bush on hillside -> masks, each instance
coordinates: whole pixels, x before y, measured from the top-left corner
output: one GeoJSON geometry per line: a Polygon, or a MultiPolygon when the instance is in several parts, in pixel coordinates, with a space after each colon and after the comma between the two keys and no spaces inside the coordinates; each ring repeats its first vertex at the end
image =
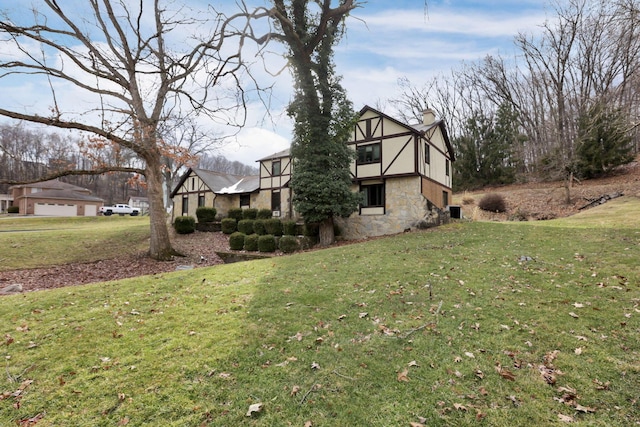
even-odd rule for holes
{"type": "Polygon", "coordinates": [[[247,235],[255,233],[254,232],[254,220],[247,219],[243,219],[238,222],[237,227],[238,231],[243,233],[247,235]]]}
{"type": "Polygon", "coordinates": [[[229,240],[229,245],[231,250],[242,250],[244,247],[245,239],[246,235],[243,233],[239,232],[235,232],[230,235],[229,240]]]}
{"type": "Polygon", "coordinates": [[[263,235],[268,234],[266,231],[265,224],[265,220],[261,219],[255,219],[253,223],[254,232],[258,235],[263,235]]]}
{"type": "Polygon", "coordinates": [[[282,236],[283,232],[282,221],[278,218],[270,218],[272,219],[264,220],[265,226],[265,228],[268,234],[271,234],[275,236],[282,236]]]}
{"type": "Polygon", "coordinates": [[[231,234],[237,231],[237,223],[235,219],[231,218],[225,218],[221,220],[221,231],[225,234],[231,234]]]}
{"type": "Polygon", "coordinates": [[[243,215],[243,219],[249,219],[251,220],[256,219],[258,211],[257,209],[252,208],[242,209],[243,215]]]}
{"type": "Polygon", "coordinates": [[[478,204],[479,208],[486,211],[499,213],[506,212],[507,208],[505,199],[502,195],[495,193],[489,193],[482,197],[478,204]]]}
{"type": "Polygon", "coordinates": [[[196,216],[199,223],[215,222],[217,211],[214,207],[207,207],[201,206],[196,209],[196,216]]]}
{"type": "Polygon", "coordinates": [[[195,232],[196,227],[195,226],[196,222],[194,217],[190,216],[180,216],[174,219],[174,228],[177,234],[189,234],[195,232]]]}
{"type": "Polygon", "coordinates": [[[282,222],[283,230],[283,234],[293,236],[297,235],[297,226],[296,221],[292,220],[287,220],[282,222]]]}
{"type": "Polygon", "coordinates": [[[258,251],[263,252],[269,253],[270,252],[275,252],[276,248],[276,243],[275,236],[271,235],[262,235],[264,236],[259,236],[258,241],[258,251]]]}
{"type": "Polygon", "coordinates": [[[258,249],[258,243],[259,235],[255,234],[250,234],[252,235],[247,235],[244,240],[244,250],[247,251],[257,251],[258,249]]]}
{"type": "Polygon", "coordinates": [[[227,213],[228,218],[232,218],[236,220],[237,221],[239,221],[243,219],[243,210],[240,208],[231,208],[233,209],[229,209],[228,214],[227,213]]]}
{"type": "Polygon", "coordinates": [[[296,237],[292,235],[285,235],[280,238],[279,243],[279,249],[284,253],[292,253],[300,249],[300,245],[296,237]]]}
{"type": "Polygon", "coordinates": [[[271,210],[269,209],[261,209],[258,211],[257,218],[260,219],[270,219],[273,215],[271,210]]]}

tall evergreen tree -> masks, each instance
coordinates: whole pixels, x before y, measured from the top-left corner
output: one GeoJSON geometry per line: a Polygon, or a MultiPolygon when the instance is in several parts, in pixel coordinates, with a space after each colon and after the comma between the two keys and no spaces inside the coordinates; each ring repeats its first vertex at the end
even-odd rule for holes
{"type": "Polygon", "coordinates": [[[632,139],[628,130],[630,126],[619,109],[607,109],[601,102],[590,108],[586,114],[581,115],[578,125],[579,129],[576,168],[576,173],[583,178],[593,178],[607,173],[617,166],[628,163],[633,160],[632,149],[632,139]]]}
{"type": "Polygon", "coordinates": [[[288,112],[295,122],[294,135],[291,151],[295,171],[290,184],[293,191],[293,205],[306,222],[320,223],[320,245],[332,244],[335,238],[333,218],[349,215],[356,210],[360,199],[359,194],[351,192],[351,178],[349,169],[354,153],[346,144],[356,119],[352,105],[334,70],[334,47],[339,41],[344,31],[344,19],[357,5],[356,0],[340,0],[337,6],[331,7],[331,0],[314,1],[306,0],[273,0],[274,7],[271,12],[280,32],[270,35],[285,44],[289,50],[288,56],[295,83],[295,96],[289,107],[288,112]]]}

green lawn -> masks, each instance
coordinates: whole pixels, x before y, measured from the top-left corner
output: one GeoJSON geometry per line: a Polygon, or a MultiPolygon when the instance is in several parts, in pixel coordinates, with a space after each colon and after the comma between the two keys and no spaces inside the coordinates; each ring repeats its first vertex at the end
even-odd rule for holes
{"type": "MultiPolygon", "coordinates": [[[[604,226],[599,215],[589,227],[587,219],[526,223],[455,223],[440,228],[314,252],[182,272],[0,298],[0,334],[4,373],[0,378],[0,425],[75,426],[468,426],[562,425],[566,422],[584,426],[627,426],[640,424],[640,222],[626,221],[623,227],[604,226]],[[261,404],[261,411],[247,416],[250,405],[261,404]]],[[[604,218],[616,225],[616,201],[603,208],[615,213],[604,218]]],[[[638,199],[624,199],[625,208],[640,211],[638,199]]]]}

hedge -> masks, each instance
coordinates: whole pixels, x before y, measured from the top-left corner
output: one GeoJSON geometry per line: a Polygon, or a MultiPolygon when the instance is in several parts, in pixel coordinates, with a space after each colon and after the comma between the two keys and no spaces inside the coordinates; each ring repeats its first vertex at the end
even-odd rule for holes
{"type": "Polygon", "coordinates": [[[174,219],[174,228],[177,234],[189,234],[195,232],[195,226],[196,222],[194,217],[190,216],[180,216],[174,219]]]}
{"type": "Polygon", "coordinates": [[[247,219],[243,219],[239,221],[238,222],[237,227],[238,231],[243,233],[247,235],[255,233],[254,232],[254,220],[247,219]]]}
{"type": "Polygon", "coordinates": [[[258,249],[258,242],[259,236],[256,234],[250,234],[252,235],[247,235],[244,240],[244,250],[249,251],[257,251],[258,249]]]}
{"type": "Polygon", "coordinates": [[[228,210],[228,218],[232,218],[236,220],[237,221],[239,221],[243,219],[243,210],[240,208],[233,208],[228,210]]]}
{"type": "Polygon", "coordinates": [[[279,249],[284,253],[292,253],[300,249],[300,245],[296,237],[292,235],[285,235],[280,238],[279,243],[279,249]]]}
{"type": "Polygon", "coordinates": [[[258,211],[257,209],[252,208],[242,209],[243,215],[243,219],[249,219],[253,220],[256,219],[258,211]]]}
{"type": "Polygon", "coordinates": [[[273,215],[271,210],[269,209],[261,209],[258,211],[257,218],[260,219],[268,219],[272,218],[273,215]]]}
{"type": "Polygon", "coordinates": [[[276,248],[276,245],[275,236],[271,235],[262,235],[264,236],[259,236],[258,241],[258,250],[261,252],[275,252],[276,248]]]}
{"type": "Polygon", "coordinates": [[[265,220],[261,219],[255,219],[253,223],[254,232],[258,235],[263,235],[267,234],[267,232],[265,226],[265,220]]]}
{"type": "Polygon", "coordinates": [[[296,236],[297,234],[297,226],[296,221],[292,220],[287,220],[282,222],[283,230],[283,234],[285,235],[296,236]]]}
{"type": "Polygon", "coordinates": [[[243,233],[239,232],[235,232],[230,235],[229,240],[229,245],[231,250],[242,250],[244,247],[245,239],[246,235],[243,233]]]}
{"type": "Polygon", "coordinates": [[[231,234],[237,231],[237,223],[235,219],[231,218],[225,218],[221,220],[221,231],[225,234],[231,234]]]}
{"type": "Polygon", "coordinates": [[[275,236],[282,236],[283,232],[282,221],[278,218],[270,218],[272,219],[265,220],[265,228],[268,234],[271,234],[275,236]]]}
{"type": "Polygon", "coordinates": [[[201,206],[196,209],[196,216],[199,223],[215,222],[217,211],[214,207],[207,207],[201,206]]]}

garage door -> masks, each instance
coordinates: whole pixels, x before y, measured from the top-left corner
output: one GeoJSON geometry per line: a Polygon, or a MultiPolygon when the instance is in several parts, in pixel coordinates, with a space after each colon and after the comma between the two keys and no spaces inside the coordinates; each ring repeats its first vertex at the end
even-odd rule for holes
{"type": "Polygon", "coordinates": [[[60,216],[77,216],[77,205],[59,204],[54,204],[36,203],[34,211],[34,215],[60,216]]]}
{"type": "Polygon", "coordinates": [[[84,214],[86,216],[97,216],[97,206],[95,205],[85,205],[84,214]]]}

